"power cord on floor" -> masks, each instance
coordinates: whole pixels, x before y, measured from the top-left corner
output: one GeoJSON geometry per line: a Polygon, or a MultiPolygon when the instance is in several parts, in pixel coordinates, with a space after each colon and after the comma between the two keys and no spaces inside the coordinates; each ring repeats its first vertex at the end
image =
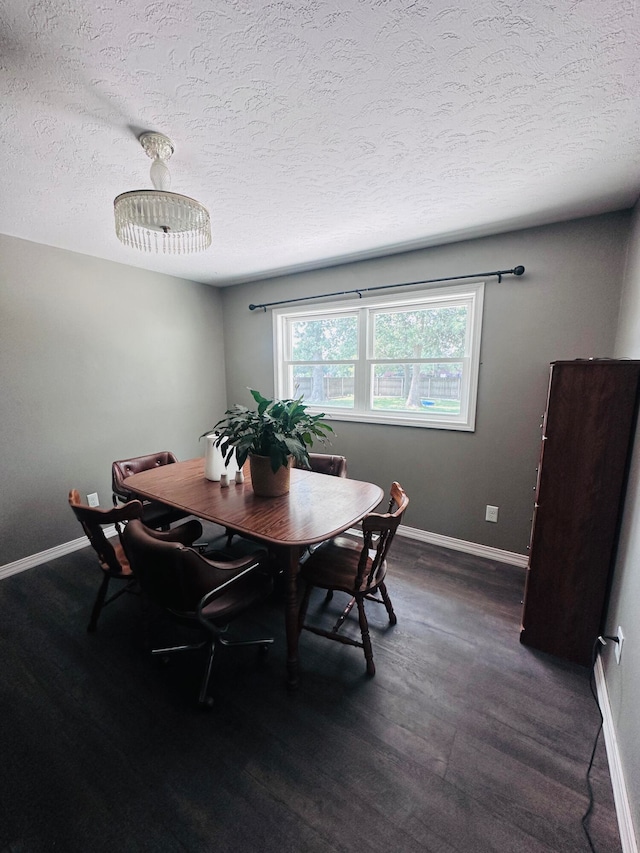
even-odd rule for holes
{"type": "Polygon", "coordinates": [[[590,774],[593,764],[600,734],[603,727],[604,720],[597,693],[595,686],[595,667],[600,646],[606,646],[608,640],[618,644],[619,638],[614,636],[600,635],[593,644],[592,655],[592,662],[589,681],[590,690],[594,699],[600,718],[600,722],[596,733],[592,750],[586,774],[586,780],[589,797],[589,801],[588,806],[581,820],[582,826],[590,848],[593,853],[597,853],[596,849],[593,844],[589,831],[588,824],[588,820],[594,805],[594,796],[590,778],[590,774]]]}

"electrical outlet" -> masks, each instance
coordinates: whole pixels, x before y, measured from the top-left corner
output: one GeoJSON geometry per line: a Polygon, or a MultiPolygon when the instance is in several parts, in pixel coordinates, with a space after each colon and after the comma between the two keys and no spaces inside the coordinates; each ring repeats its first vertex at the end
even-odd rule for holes
{"type": "Polygon", "coordinates": [[[98,493],[87,494],[87,502],[90,507],[99,507],[99,502],[98,493]]]}
{"type": "Polygon", "coordinates": [[[496,506],[487,505],[486,508],[485,521],[497,523],[498,521],[498,516],[499,508],[496,506]]]}
{"type": "Polygon", "coordinates": [[[618,641],[615,645],[615,653],[616,663],[620,664],[624,640],[624,636],[622,628],[618,625],[617,632],[618,641]]]}

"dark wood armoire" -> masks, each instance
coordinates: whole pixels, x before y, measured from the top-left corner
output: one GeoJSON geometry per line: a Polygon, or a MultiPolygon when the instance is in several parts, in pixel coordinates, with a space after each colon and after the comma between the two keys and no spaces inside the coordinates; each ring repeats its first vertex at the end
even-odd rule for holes
{"type": "Polygon", "coordinates": [[[554,362],[551,366],[546,412],[543,417],[541,451],[537,477],[520,641],[526,645],[582,665],[591,665],[594,642],[602,631],[622,512],[635,428],[640,388],[640,361],[599,359],[554,362]]]}

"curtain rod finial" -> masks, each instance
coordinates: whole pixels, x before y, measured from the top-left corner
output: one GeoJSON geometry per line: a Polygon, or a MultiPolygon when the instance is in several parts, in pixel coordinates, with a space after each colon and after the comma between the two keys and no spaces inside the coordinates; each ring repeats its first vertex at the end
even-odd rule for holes
{"type": "Polygon", "coordinates": [[[513,269],[513,274],[517,276],[521,276],[525,271],[525,267],[521,265],[517,266],[513,269]]]}

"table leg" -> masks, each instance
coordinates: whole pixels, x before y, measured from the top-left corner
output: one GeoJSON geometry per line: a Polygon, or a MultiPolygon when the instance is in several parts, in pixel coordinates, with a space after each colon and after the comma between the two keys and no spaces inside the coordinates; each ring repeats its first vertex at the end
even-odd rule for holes
{"type": "Polygon", "coordinates": [[[298,585],[297,581],[299,569],[299,561],[301,554],[301,548],[293,546],[287,549],[286,560],[286,604],[285,617],[287,648],[287,683],[290,688],[297,688],[299,679],[298,654],[298,585]]]}

